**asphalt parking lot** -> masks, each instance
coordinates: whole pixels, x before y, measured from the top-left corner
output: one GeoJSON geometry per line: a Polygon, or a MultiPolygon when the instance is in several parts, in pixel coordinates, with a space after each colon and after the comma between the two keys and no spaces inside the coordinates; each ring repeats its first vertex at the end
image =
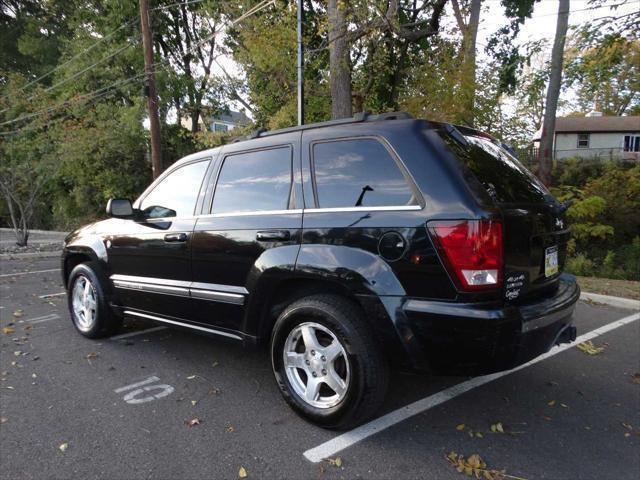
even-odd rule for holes
{"type": "Polygon", "coordinates": [[[580,301],[575,316],[579,336],[596,330],[592,345],[605,349],[594,356],[572,347],[510,374],[470,384],[466,378],[422,376],[395,372],[381,420],[343,435],[312,426],[295,415],[282,400],[274,382],[266,351],[248,351],[223,341],[137,322],[127,322],[122,335],[99,341],[88,340],[75,333],[68,316],[60,278],[58,258],[1,261],[0,268],[0,374],[0,478],[98,478],[121,479],[154,478],[238,478],[241,466],[250,478],[452,478],[466,478],[445,459],[449,452],[480,455],[489,467],[525,479],[637,479],[640,471],[640,323],[637,312],[580,301]],[[404,406],[414,403],[420,412],[410,417],[404,406]],[[327,452],[333,461],[316,458],[327,452]]]}

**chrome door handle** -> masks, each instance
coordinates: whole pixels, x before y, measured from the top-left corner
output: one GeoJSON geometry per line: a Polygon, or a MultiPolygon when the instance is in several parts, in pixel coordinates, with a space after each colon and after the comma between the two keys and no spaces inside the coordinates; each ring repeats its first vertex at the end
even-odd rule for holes
{"type": "Polygon", "coordinates": [[[257,241],[282,241],[289,240],[291,237],[290,231],[286,230],[272,230],[270,231],[258,231],[256,237],[257,241]]]}
{"type": "Polygon", "coordinates": [[[185,233],[169,233],[164,236],[164,241],[167,242],[186,242],[189,236],[185,233]]]}

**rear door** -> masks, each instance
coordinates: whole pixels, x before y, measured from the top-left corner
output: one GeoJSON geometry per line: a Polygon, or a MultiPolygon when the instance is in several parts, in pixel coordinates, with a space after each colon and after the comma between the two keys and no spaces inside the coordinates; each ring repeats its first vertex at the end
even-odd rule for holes
{"type": "Polygon", "coordinates": [[[463,130],[464,138],[462,142],[443,129],[439,132],[441,136],[482,186],[500,209],[503,216],[504,230],[504,296],[507,301],[516,301],[553,290],[565,265],[567,243],[569,234],[563,209],[538,179],[515,158],[493,140],[475,132],[463,130]]]}
{"type": "Polygon", "coordinates": [[[300,132],[225,146],[221,156],[220,166],[212,179],[213,198],[207,213],[198,218],[193,237],[193,283],[191,291],[195,322],[223,329],[244,331],[242,321],[246,300],[258,278],[264,275],[275,275],[293,270],[300,242],[302,222],[302,199],[300,177],[300,132]]]}

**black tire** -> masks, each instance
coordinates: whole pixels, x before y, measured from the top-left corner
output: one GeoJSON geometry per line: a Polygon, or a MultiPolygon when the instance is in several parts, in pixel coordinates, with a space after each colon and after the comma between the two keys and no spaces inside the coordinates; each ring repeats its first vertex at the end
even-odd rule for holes
{"type": "Polygon", "coordinates": [[[88,262],[77,265],[72,271],[69,276],[67,288],[67,294],[68,306],[72,322],[77,331],[82,335],[88,338],[99,338],[111,335],[117,331],[122,325],[122,318],[114,313],[108,304],[105,294],[104,280],[101,279],[97,265],[93,262],[88,262]],[[87,279],[90,283],[90,287],[92,290],[95,301],[95,309],[92,308],[91,321],[84,320],[83,316],[77,314],[74,308],[74,289],[78,282],[85,282],[87,279]]]}
{"type": "Polygon", "coordinates": [[[332,429],[347,429],[362,423],[371,418],[382,405],[387,390],[389,375],[389,367],[358,306],[347,298],[330,294],[320,294],[302,298],[289,305],[281,314],[275,324],[271,338],[271,357],[274,374],[278,385],[285,400],[301,416],[322,427],[332,429]],[[288,376],[284,362],[284,352],[290,332],[309,321],[327,328],[340,343],[346,353],[349,371],[349,381],[343,398],[334,406],[318,408],[309,404],[294,388],[288,376]]]}

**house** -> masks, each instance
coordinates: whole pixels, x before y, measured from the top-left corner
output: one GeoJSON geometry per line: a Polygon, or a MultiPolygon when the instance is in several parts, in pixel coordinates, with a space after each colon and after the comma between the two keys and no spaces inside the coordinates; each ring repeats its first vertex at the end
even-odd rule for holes
{"type": "MultiPolygon", "coordinates": [[[[555,134],[553,151],[555,160],[572,157],[578,157],[596,159],[623,159],[640,160],[640,116],[603,116],[602,113],[593,111],[582,117],[556,117],[555,134]]],[[[538,131],[533,139],[535,148],[539,146],[541,131],[538,131]]]]}
{"type": "MultiPolygon", "coordinates": [[[[242,111],[239,112],[230,110],[226,113],[220,113],[208,119],[205,118],[201,115],[199,119],[200,128],[203,130],[207,130],[215,132],[226,132],[232,130],[237,127],[245,126],[251,123],[252,120],[242,111]]],[[[190,130],[192,125],[192,121],[190,117],[185,117],[181,119],[181,125],[190,130]]]]}

